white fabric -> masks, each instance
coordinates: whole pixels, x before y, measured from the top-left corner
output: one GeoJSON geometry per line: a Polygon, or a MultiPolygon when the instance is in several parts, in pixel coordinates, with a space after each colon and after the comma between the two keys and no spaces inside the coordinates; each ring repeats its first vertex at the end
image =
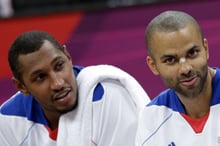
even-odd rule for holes
{"type": "Polygon", "coordinates": [[[78,75],[77,80],[79,91],[79,101],[77,109],[66,114],[61,117],[59,122],[59,130],[57,140],[57,146],[88,146],[92,145],[105,146],[134,146],[134,141],[137,125],[137,119],[139,111],[150,101],[150,99],[143,89],[138,83],[135,79],[125,72],[115,67],[108,65],[100,65],[96,66],[92,66],[84,68],[78,75]],[[94,89],[99,82],[101,83],[104,89],[104,94],[101,100],[94,102],[92,102],[93,93],[94,89]]]}
{"type": "Polygon", "coordinates": [[[1,123],[0,130],[0,146],[56,146],[56,142],[49,138],[47,129],[46,129],[44,125],[35,123],[31,122],[33,121],[29,121],[24,117],[18,116],[4,115],[0,114],[0,125],[1,123]]]}
{"type": "Polygon", "coordinates": [[[202,132],[198,133],[195,132],[187,121],[183,118],[179,112],[172,111],[172,110],[164,106],[154,106],[146,107],[141,114],[136,137],[136,146],[193,146],[220,146],[220,108],[220,104],[212,106],[210,110],[209,116],[207,121],[202,132]]]}

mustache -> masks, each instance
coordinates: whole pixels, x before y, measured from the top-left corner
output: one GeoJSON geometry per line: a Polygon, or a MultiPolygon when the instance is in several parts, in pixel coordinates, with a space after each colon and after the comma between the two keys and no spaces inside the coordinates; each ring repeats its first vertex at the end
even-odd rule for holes
{"type": "Polygon", "coordinates": [[[60,99],[64,97],[70,92],[72,91],[72,88],[70,87],[63,87],[63,88],[59,90],[59,91],[54,94],[52,98],[55,99],[55,100],[60,99]]]}

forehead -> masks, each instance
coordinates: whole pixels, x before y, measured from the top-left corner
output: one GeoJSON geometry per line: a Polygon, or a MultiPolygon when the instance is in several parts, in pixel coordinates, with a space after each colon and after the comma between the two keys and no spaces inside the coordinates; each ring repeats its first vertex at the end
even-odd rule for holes
{"type": "Polygon", "coordinates": [[[32,53],[27,54],[23,55],[25,54],[19,56],[18,60],[20,64],[21,69],[23,73],[28,73],[28,74],[36,70],[44,69],[51,65],[52,65],[53,61],[58,57],[64,56],[64,53],[60,50],[54,47],[49,41],[45,41],[39,50],[32,53]]]}
{"type": "Polygon", "coordinates": [[[189,24],[185,27],[177,31],[167,32],[163,32],[157,31],[152,34],[151,44],[150,45],[152,53],[153,51],[154,57],[166,54],[168,55],[171,54],[178,54],[183,53],[187,51],[192,47],[196,45],[201,45],[202,41],[202,38],[200,34],[196,28],[189,24]]]}

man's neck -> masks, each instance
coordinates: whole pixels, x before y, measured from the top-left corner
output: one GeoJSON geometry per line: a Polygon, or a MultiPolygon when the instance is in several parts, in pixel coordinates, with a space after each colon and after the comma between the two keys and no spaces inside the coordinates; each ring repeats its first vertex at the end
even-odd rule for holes
{"type": "Polygon", "coordinates": [[[52,130],[56,129],[57,127],[58,129],[59,119],[62,114],[60,113],[50,112],[52,113],[45,113],[45,115],[47,119],[49,128],[52,130]]]}

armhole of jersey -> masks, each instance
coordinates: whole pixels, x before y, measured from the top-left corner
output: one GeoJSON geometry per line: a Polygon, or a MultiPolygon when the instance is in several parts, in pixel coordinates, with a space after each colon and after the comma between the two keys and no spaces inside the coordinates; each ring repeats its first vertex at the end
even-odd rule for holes
{"type": "Polygon", "coordinates": [[[102,85],[100,84],[102,83],[98,83],[95,88],[93,94],[93,102],[98,101],[102,99],[104,93],[104,89],[102,85]]]}
{"type": "Polygon", "coordinates": [[[80,72],[80,71],[85,67],[76,65],[72,67],[74,68],[73,69],[75,77],[77,77],[80,72]]]}

